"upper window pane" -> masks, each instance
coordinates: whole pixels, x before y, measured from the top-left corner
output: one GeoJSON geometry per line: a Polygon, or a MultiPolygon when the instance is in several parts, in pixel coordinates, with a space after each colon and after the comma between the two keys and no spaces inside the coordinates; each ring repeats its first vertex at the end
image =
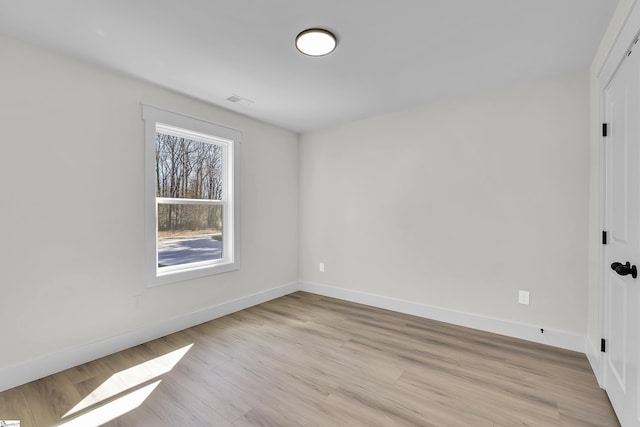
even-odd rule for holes
{"type": "Polygon", "coordinates": [[[158,125],[156,129],[156,197],[171,198],[221,200],[223,196],[223,146],[210,142],[205,142],[201,140],[190,139],[184,135],[176,135],[178,130],[158,125]]]}

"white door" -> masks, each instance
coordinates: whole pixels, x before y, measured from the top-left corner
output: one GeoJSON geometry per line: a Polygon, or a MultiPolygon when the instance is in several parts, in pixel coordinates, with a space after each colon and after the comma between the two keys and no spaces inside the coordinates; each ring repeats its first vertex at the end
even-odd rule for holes
{"type": "Polygon", "coordinates": [[[640,278],[633,278],[635,266],[640,266],[640,78],[640,44],[636,44],[604,90],[605,118],[607,125],[607,135],[604,139],[605,153],[605,218],[608,243],[604,246],[605,322],[605,335],[606,341],[604,386],[623,427],[640,426],[638,376],[640,328],[638,324],[640,305],[640,278]]]}

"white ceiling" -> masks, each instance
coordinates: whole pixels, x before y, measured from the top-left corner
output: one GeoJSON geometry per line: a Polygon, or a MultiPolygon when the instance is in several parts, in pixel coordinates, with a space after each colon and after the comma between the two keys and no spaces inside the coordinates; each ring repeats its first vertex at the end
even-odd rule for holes
{"type": "Polygon", "coordinates": [[[566,73],[587,69],[618,0],[173,0],[0,0],[0,32],[141,78],[194,97],[299,132],[312,131],[371,116],[566,73]],[[294,37],[308,27],[322,27],[332,30],[339,39],[337,48],[330,56],[315,58],[301,55],[294,47],[294,37]],[[255,102],[249,106],[225,100],[234,93],[255,102]]]}

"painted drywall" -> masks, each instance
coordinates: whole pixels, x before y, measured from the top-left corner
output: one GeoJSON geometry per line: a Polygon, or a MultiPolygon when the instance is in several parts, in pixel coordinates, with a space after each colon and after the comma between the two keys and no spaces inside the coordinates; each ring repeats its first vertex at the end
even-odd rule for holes
{"type": "Polygon", "coordinates": [[[404,300],[436,307],[583,335],[586,331],[587,229],[589,147],[588,140],[588,78],[586,73],[562,76],[529,85],[356,122],[338,128],[302,135],[300,151],[300,281],[404,300]],[[530,291],[530,305],[518,305],[518,290],[530,291]],[[322,261],[326,272],[318,272],[322,261]]]}
{"type": "Polygon", "coordinates": [[[2,154],[0,158],[0,304],[0,368],[65,350],[186,315],[297,280],[298,162],[298,135],[198,101],[162,88],[6,38],[0,38],[2,62],[0,85],[0,127],[2,131],[2,154]],[[239,129],[243,135],[241,150],[241,236],[242,265],[239,271],[153,288],[145,287],[144,262],[144,141],[141,102],[239,129]],[[136,310],[132,299],[141,294],[143,304],[136,310]]]}
{"type": "MultiPolygon", "coordinates": [[[[588,317],[587,332],[588,352],[596,359],[599,355],[599,342],[603,336],[602,311],[602,298],[599,285],[599,268],[601,247],[601,233],[603,226],[603,219],[601,215],[601,205],[603,198],[603,193],[601,189],[601,125],[600,106],[601,102],[600,91],[600,73],[621,30],[637,0],[620,0],[591,65],[589,78],[590,92],[590,156],[589,189],[589,252],[588,289],[588,317]]],[[[599,369],[594,369],[598,375],[599,369]]]]}

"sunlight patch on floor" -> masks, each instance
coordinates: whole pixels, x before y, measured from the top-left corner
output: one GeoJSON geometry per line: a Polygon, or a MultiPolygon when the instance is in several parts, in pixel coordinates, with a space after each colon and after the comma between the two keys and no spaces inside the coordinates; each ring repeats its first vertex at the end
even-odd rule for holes
{"type": "Polygon", "coordinates": [[[136,390],[88,412],[73,419],[58,425],[58,427],[79,427],[100,426],[129,412],[139,407],[163,380],[159,380],[153,383],[136,390]]]}
{"type": "MultiPolygon", "coordinates": [[[[191,348],[193,343],[177,350],[144,362],[130,368],[121,371],[113,375],[98,387],[64,415],[63,419],[141,385],[171,371],[191,348]]],[[[146,386],[117,399],[61,425],[65,426],[84,425],[82,426],[95,425],[92,421],[81,424],[75,424],[76,420],[80,420],[94,413],[98,416],[104,416],[106,408],[116,412],[128,407],[127,411],[115,415],[110,420],[118,417],[140,405],[160,382],[158,381],[151,386],[146,386]],[[144,396],[142,400],[138,402],[139,396],[144,396]],[[138,406],[132,406],[135,402],[138,406]],[[143,390],[149,393],[144,394],[143,390]]]]}

